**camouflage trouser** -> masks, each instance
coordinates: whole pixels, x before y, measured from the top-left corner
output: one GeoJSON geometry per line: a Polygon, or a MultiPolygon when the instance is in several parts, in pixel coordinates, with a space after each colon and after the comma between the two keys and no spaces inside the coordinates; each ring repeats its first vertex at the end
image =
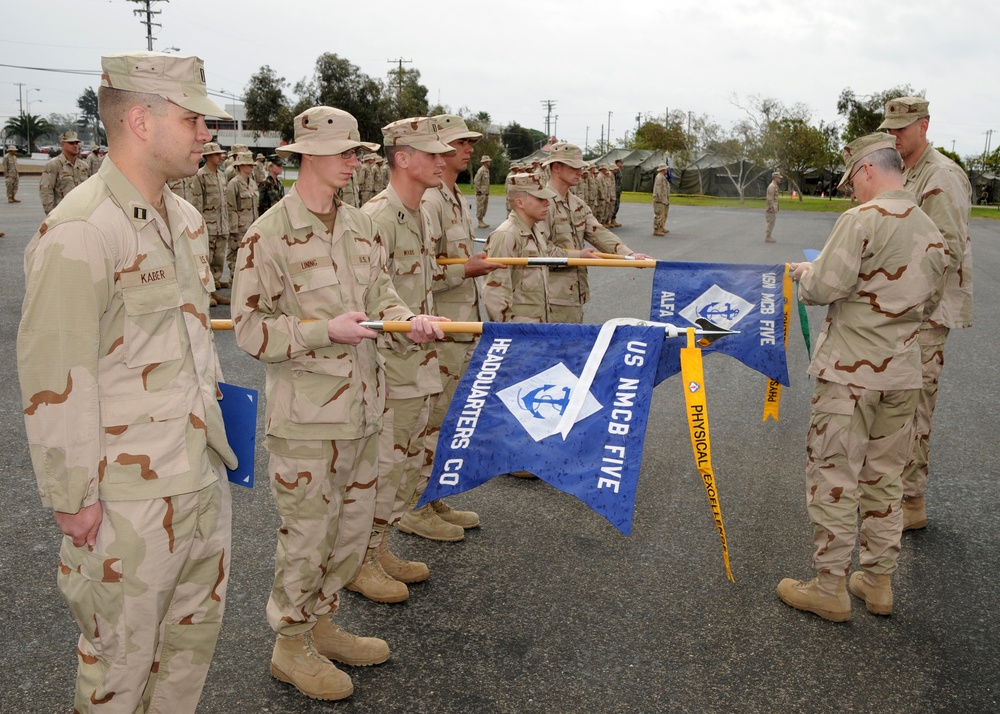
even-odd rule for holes
{"type": "Polygon", "coordinates": [[[618,193],[614,199],[612,216],[612,220],[616,220],[617,215],[620,208],[621,198],[621,193],[618,193]]]}
{"type": "Polygon", "coordinates": [[[438,341],[437,346],[438,358],[443,391],[430,397],[430,410],[425,440],[424,459],[417,488],[415,492],[417,497],[422,495],[429,481],[441,427],[459,382],[467,369],[477,341],[464,342],[438,341]]]}
{"type": "Polygon", "coordinates": [[[235,276],[235,263],[240,244],[243,236],[238,233],[231,233],[228,242],[228,249],[226,257],[226,262],[228,266],[228,280],[232,283],[235,276]]]}
{"type": "Polygon", "coordinates": [[[16,196],[19,184],[19,176],[15,175],[5,177],[6,191],[8,201],[13,200],[16,196]]]}
{"type": "Polygon", "coordinates": [[[918,337],[921,351],[923,380],[914,420],[915,427],[913,447],[902,475],[904,496],[911,497],[924,496],[927,487],[930,451],[930,441],[933,413],[936,405],[938,386],[944,363],[944,346],[950,331],[948,327],[920,330],[918,337]]]}
{"type": "Polygon", "coordinates": [[[376,508],[371,531],[370,547],[377,547],[381,541],[385,530],[402,516],[419,480],[425,445],[425,437],[431,397],[416,397],[407,399],[387,399],[383,416],[383,426],[378,442],[378,482],[376,508]]]}
{"type": "Polygon", "coordinates": [[[278,531],[274,582],[266,608],[268,622],[276,633],[295,637],[311,629],[319,618],[336,610],[339,592],[359,571],[368,546],[375,509],[378,453],[377,433],[357,440],[291,440],[268,436],[270,487],[281,521],[278,531]]]}
{"type": "Polygon", "coordinates": [[[216,284],[222,279],[227,253],[228,237],[216,234],[209,234],[209,261],[211,270],[216,284]]]}
{"type": "Polygon", "coordinates": [[[476,211],[477,221],[483,222],[487,211],[489,199],[489,194],[476,194],[476,211]]]}
{"type": "Polygon", "coordinates": [[[861,516],[860,565],[876,574],[890,574],[896,570],[902,531],[902,514],[900,503],[902,496],[901,472],[909,452],[913,429],[913,416],[920,390],[872,390],[842,385],[818,379],[813,397],[811,419],[806,441],[807,459],[806,477],[807,509],[814,528],[815,553],[813,563],[817,572],[842,576],[848,573],[857,536],[859,512],[861,516]]]}
{"type": "Polygon", "coordinates": [[[766,223],[766,233],[765,237],[768,241],[772,238],[772,234],[775,224],[776,220],[777,212],[771,211],[765,211],[766,223]]]}
{"type": "Polygon", "coordinates": [[[583,314],[584,310],[582,305],[571,305],[573,306],[549,304],[549,322],[554,323],[562,323],[583,324],[583,314]]]}
{"type": "Polygon", "coordinates": [[[230,565],[231,539],[231,495],[222,467],[216,468],[219,482],[198,492],[150,500],[102,502],[104,513],[94,549],[75,547],[67,536],[61,545],[58,584],[81,631],[77,649],[78,663],[74,711],[131,714],[135,712],[194,712],[212,660],[223,617],[230,565]]]}
{"type": "Polygon", "coordinates": [[[663,230],[668,216],[669,204],[657,202],[653,202],[654,220],[654,231],[661,231],[663,230]]]}

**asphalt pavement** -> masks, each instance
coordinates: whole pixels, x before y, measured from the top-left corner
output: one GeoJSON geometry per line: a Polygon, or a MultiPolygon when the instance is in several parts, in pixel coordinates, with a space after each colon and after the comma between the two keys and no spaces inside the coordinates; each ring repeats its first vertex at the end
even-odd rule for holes
{"type": "MultiPolygon", "coordinates": [[[[951,334],[935,420],[926,530],[904,535],[892,617],[875,617],[855,600],[852,621],[837,625],[784,606],[773,590],[782,577],[810,578],[811,534],[804,499],[804,443],[812,385],[805,373],[807,358],[797,322],[788,341],[791,387],[784,390],[779,424],[760,422],[766,380],[726,355],[710,355],[705,362],[715,470],[736,583],[728,583],[706,497],[693,461],[678,376],[663,382],[654,395],[631,537],[627,538],[577,500],[540,482],[500,477],[449,502],[479,512],[483,525],[455,544],[437,544],[395,532],[390,543],[399,555],[428,562],[432,575],[401,605],[379,605],[345,591],[339,620],[354,632],[386,638],[393,650],[389,662],[372,668],[347,668],[356,683],[353,698],[336,704],[311,701],[267,674],[273,638],[263,613],[272,578],[277,517],[267,486],[265,450],[258,448],[255,489],[234,488],[233,565],[225,623],[198,712],[514,713],[709,712],[1000,712],[1000,543],[997,515],[1000,439],[996,356],[1000,338],[1000,220],[972,222],[975,262],[975,327],[951,334]]],[[[0,522],[0,713],[67,712],[71,710],[77,630],[55,585],[59,533],[37,496],[25,440],[15,365],[15,339],[23,290],[22,252],[42,217],[35,179],[21,180],[21,204],[0,206],[0,353],[4,367],[0,390],[0,484],[3,507],[0,522]]],[[[837,215],[784,211],[778,215],[774,244],[765,244],[763,211],[673,206],[665,238],[652,238],[652,206],[623,204],[616,233],[633,248],[663,259],[763,263],[802,260],[802,249],[821,247],[837,215]]],[[[594,269],[587,321],[648,316],[651,270],[594,269]]],[[[216,334],[227,381],[263,391],[263,367],[237,348],[231,332],[216,334]]],[[[492,196],[487,220],[495,226],[504,218],[502,198],[492,196]]],[[[809,309],[815,335],[824,311],[809,309]]],[[[212,317],[229,317],[221,306],[212,317]]]]}

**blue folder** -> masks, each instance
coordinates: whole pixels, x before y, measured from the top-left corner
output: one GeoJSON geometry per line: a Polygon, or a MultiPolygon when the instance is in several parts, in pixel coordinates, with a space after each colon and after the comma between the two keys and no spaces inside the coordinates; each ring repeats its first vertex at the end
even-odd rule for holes
{"type": "Polygon", "coordinates": [[[234,470],[227,468],[229,482],[252,489],[254,482],[254,465],[258,401],[258,391],[223,383],[217,384],[223,396],[220,404],[228,441],[238,460],[238,467],[234,470]]]}

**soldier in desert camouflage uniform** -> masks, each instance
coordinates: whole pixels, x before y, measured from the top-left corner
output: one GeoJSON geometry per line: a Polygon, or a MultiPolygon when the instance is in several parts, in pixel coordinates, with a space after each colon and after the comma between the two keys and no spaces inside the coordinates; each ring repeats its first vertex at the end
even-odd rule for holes
{"type": "Polygon", "coordinates": [[[843,151],[845,172],[840,185],[851,185],[862,204],[841,215],[815,263],[792,263],[792,278],[799,280],[799,299],[808,304],[830,306],[808,372],[817,379],[807,440],[806,494],[808,512],[814,528],[816,578],[807,582],[786,578],[777,586],[778,595],[786,604],[835,622],[852,617],[847,578],[861,518],[860,569],[850,577],[849,589],[875,614],[891,615],[894,600],[889,576],[896,571],[903,525],[901,472],[909,454],[921,378],[920,353],[917,335],[921,324],[936,307],[943,290],[947,256],[934,223],[914,204],[913,195],[903,190],[902,163],[891,135],[872,133],[851,143],[843,151]]]}
{"type": "Polygon", "coordinates": [[[479,228],[486,228],[490,226],[484,222],[485,217],[488,207],[490,192],[490,177],[491,157],[485,154],[481,159],[481,165],[475,175],[473,182],[476,198],[476,215],[479,228]]]}
{"type": "Polygon", "coordinates": [[[258,205],[259,195],[256,185],[251,178],[255,163],[250,152],[244,152],[236,156],[233,167],[236,173],[228,183],[226,191],[226,204],[228,216],[229,229],[227,261],[231,281],[235,273],[235,265],[236,255],[243,237],[250,226],[258,217],[258,205]]]}
{"type": "Polygon", "coordinates": [[[47,162],[39,182],[39,194],[43,208],[48,215],[67,194],[86,180],[90,175],[86,162],[79,158],[80,150],[79,139],[75,131],[63,132],[60,138],[61,154],[47,162]]]}
{"type": "Polygon", "coordinates": [[[258,153],[255,157],[255,163],[251,177],[254,184],[259,184],[265,180],[267,175],[266,165],[266,161],[265,157],[262,153],[258,153]]]}
{"type": "Polygon", "coordinates": [[[653,236],[663,236],[670,232],[664,227],[668,216],[670,201],[669,166],[664,163],[657,165],[652,194],[652,200],[654,216],[653,236]]]}
{"type": "MultiPolygon", "coordinates": [[[[421,582],[429,576],[425,563],[399,559],[389,548],[388,531],[403,514],[419,480],[431,395],[441,392],[441,381],[436,348],[433,344],[404,352],[383,340],[378,349],[385,362],[387,391],[384,420],[385,426],[379,440],[378,493],[367,556],[360,571],[347,587],[376,602],[400,602],[408,598],[407,583],[421,582]]],[[[423,116],[393,122],[382,128],[385,153],[390,166],[390,185],[361,208],[374,222],[384,243],[388,271],[396,291],[406,306],[414,312],[429,313],[434,309],[431,288],[434,267],[427,248],[437,240],[432,234],[429,218],[420,205],[424,191],[439,181],[442,162],[440,155],[452,150],[438,139],[436,123],[423,116]]]]}
{"type": "Polygon", "coordinates": [[[193,188],[196,179],[194,176],[184,177],[184,178],[168,180],[167,187],[177,196],[190,203],[194,201],[193,188]]]}
{"type": "MultiPolygon", "coordinates": [[[[548,200],[556,197],[555,192],[541,186],[538,177],[533,175],[519,175],[511,177],[506,188],[514,207],[509,216],[487,239],[486,249],[488,257],[547,257],[553,254],[544,233],[544,221],[548,211],[548,200]]],[[[507,270],[497,271],[486,280],[483,290],[483,301],[488,320],[498,322],[549,322],[548,267],[510,266],[507,270]]]]}
{"type": "Polygon", "coordinates": [[[57,581],[80,628],[74,712],[195,712],[222,623],[230,566],[231,502],[225,466],[236,467],[216,398],[222,376],[208,320],[209,294],[213,290],[204,225],[196,210],[164,188],[167,180],[196,172],[203,142],[210,137],[202,115],[228,116],[207,97],[202,62],[198,58],[148,53],[104,57],[98,98],[101,118],[107,128],[110,152],[97,176],[72,193],[49,214],[25,252],[26,292],[18,341],[18,361],[27,433],[41,497],[64,532],[57,581]]]}
{"type": "MultiPolygon", "coordinates": [[[[457,188],[458,175],[467,169],[476,143],[482,138],[482,133],[470,131],[462,118],[456,115],[442,114],[432,118],[439,125],[439,136],[453,151],[443,155],[444,164],[440,184],[427,189],[423,196],[422,208],[430,218],[431,234],[438,240],[431,248],[433,258],[462,258],[468,260],[464,265],[435,266],[432,286],[436,313],[455,321],[480,321],[480,297],[476,278],[498,269],[500,265],[484,262],[485,252],[474,253],[474,232],[466,200],[457,188]]],[[[450,334],[436,345],[443,391],[431,398],[425,441],[425,452],[418,485],[406,511],[396,525],[401,531],[434,540],[453,541],[464,539],[463,529],[477,527],[480,521],[475,512],[454,510],[442,500],[438,499],[418,509],[412,508],[423,493],[430,478],[440,428],[457,385],[467,367],[478,339],[472,334],[450,334]]]]}
{"type": "Polygon", "coordinates": [[[95,144],[87,158],[88,171],[90,175],[95,175],[97,172],[104,158],[100,151],[100,145],[95,144]]]}
{"type": "Polygon", "coordinates": [[[782,177],[781,173],[776,171],[772,173],[772,180],[766,191],[766,206],[765,211],[766,225],[765,242],[776,242],[772,235],[776,220],[777,213],[779,212],[779,183],[782,177]]]}
{"type": "Polygon", "coordinates": [[[358,178],[360,202],[362,206],[368,202],[377,192],[376,187],[378,183],[377,176],[380,172],[375,162],[378,157],[374,154],[367,154],[358,172],[358,178]]]}
{"type": "MultiPolygon", "coordinates": [[[[219,143],[209,142],[203,146],[204,165],[196,173],[192,187],[192,203],[199,211],[203,217],[208,235],[209,249],[209,264],[217,287],[228,287],[230,283],[222,281],[230,230],[226,200],[226,189],[227,183],[221,167],[225,154],[219,143]]],[[[213,291],[210,301],[213,307],[217,304],[229,304],[229,299],[213,291]]]]}
{"type": "Polygon", "coordinates": [[[236,175],[235,164],[236,160],[239,154],[249,151],[248,146],[241,144],[233,144],[230,148],[224,164],[224,172],[227,184],[236,175]]]}
{"type": "MultiPolygon", "coordinates": [[[[390,656],[386,641],[349,634],[333,621],[341,588],[358,573],[368,549],[375,509],[378,474],[377,437],[382,424],[386,378],[375,349],[377,333],[358,324],[366,320],[412,320],[411,341],[426,342],[441,334],[424,316],[416,316],[400,300],[387,273],[385,249],[372,219],[336,198],[335,188],[346,183],[364,148],[374,150],[376,145],[361,143],[355,118],[331,107],[313,107],[294,118],[295,141],[276,150],[283,158],[297,152],[301,157],[298,180],[279,204],[251,226],[239,249],[233,306],[233,322],[238,345],[266,365],[267,397],[265,420],[271,490],[282,522],[278,535],[274,583],[266,609],[268,622],[277,634],[271,661],[271,674],[316,699],[342,699],[354,692],[350,677],[329,660],[356,665],[380,664],[390,656]]],[[[405,338],[400,338],[414,353],[422,353],[405,338]]]]}
{"type": "MultiPolygon", "coordinates": [[[[601,252],[622,255],[632,255],[639,259],[647,259],[651,257],[633,251],[596,220],[590,208],[580,198],[569,193],[569,188],[580,181],[584,164],[581,150],[574,145],[562,143],[555,145],[545,163],[551,169],[551,179],[546,187],[558,194],[551,201],[545,223],[546,235],[553,246],[571,251],[581,251],[588,242],[601,252]]],[[[587,267],[570,267],[549,271],[550,322],[583,323],[583,305],[590,299],[587,267]]]]}
{"type": "Polygon", "coordinates": [[[927,524],[925,497],[928,479],[932,417],[937,398],[938,385],[944,362],[944,347],[951,329],[970,327],[972,323],[973,272],[969,223],[972,199],[971,185],[964,170],[930,144],[925,137],[930,120],[928,100],[918,97],[904,97],[889,101],[885,108],[885,118],[880,127],[893,135],[904,162],[904,187],[916,196],[916,202],[937,226],[945,241],[949,257],[944,294],[938,307],[921,327],[919,337],[923,374],[923,382],[915,416],[914,446],[903,474],[904,530],[921,529],[927,524]]]}
{"type": "Polygon", "coordinates": [[[21,203],[16,197],[19,184],[19,174],[15,146],[8,146],[3,159],[3,167],[5,179],[7,199],[9,203],[21,203]]]}

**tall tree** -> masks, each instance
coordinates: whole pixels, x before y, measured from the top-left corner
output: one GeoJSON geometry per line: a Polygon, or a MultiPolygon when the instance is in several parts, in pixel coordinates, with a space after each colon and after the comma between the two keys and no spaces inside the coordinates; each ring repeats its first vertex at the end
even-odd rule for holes
{"type": "Polygon", "coordinates": [[[81,112],[82,117],[91,129],[94,143],[104,143],[105,138],[100,127],[100,121],[97,92],[91,87],[87,87],[77,100],[77,105],[81,112]]]}
{"type": "Polygon", "coordinates": [[[26,142],[30,141],[29,153],[35,151],[40,139],[45,136],[58,133],[50,122],[38,115],[23,114],[23,115],[11,117],[4,128],[8,136],[16,135],[26,142]]]}
{"type": "Polygon", "coordinates": [[[516,159],[525,157],[534,152],[534,141],[530,130],[520,125],[516,122],[511,122],[502,131],[501,137],[508,154],[511,158],[516,159]]]}
{"type": "Polygon", "coordinates": [[[429,108],[427,97],[428,89],[420,83],[420,72],[416,69],[398,68],[387,73],[389,80],[387,90],[387,95],[390,99],[391,105],[392,120],[418,116],[428,116],[429,108]]]}
{"type": "Polygon", "coordinates": [[[841,137],[845,144],[865,135],[876,131],[884,116],[884,106],[889,100],[905,96],[924,96],[925,90],[915,91],[908,83],[868,95],[858,95],[849,87],[842,91],[837,102],[838,113],[846,120],[841,137]]]}
{"type": "Polygon", "coordinates": [[[811,170],[821,170],[826,159],[827,139],[822,130],[809,125],[806,121],[796,118],[783,118],[773,125],[773,138],[775,143],[778,166],[782,167],[789,179],[798,191],[799,201],[803,200],[803,187],[806,174],[811,170]]]}
{"type": "Polygon", "coordinates": [[[321,105],[336,107],[352,114],[358,121],[361,140],[381,143],[381,127],[390,121],[385,94],[385,87],[381,81],[370,77],[349,61],[333,53],[324,53],[318,57],[312,79],[302,80],[295,85],[294,92],[301,97],[294,113],[310,106],[321,105]]]}
{"type": "Polygon", "coordinates": [[[260,132],[271,131],[280,131],[284,139],[291,139],[294,132],[292,127],[293,113],[283,89],[288,86],[287,81],[266,64],[252,75],[245,88],[243,99],[246,111],[246,119],[250,129],[258,136],[260,132]]]}

